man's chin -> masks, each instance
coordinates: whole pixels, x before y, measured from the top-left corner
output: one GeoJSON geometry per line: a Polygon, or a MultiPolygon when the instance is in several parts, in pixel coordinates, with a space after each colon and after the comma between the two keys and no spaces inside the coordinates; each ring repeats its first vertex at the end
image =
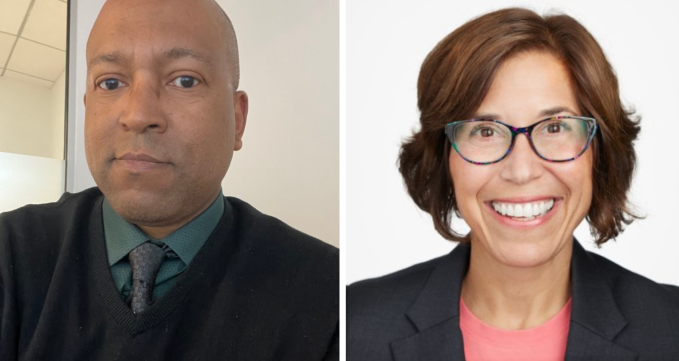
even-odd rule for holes
{"type": "Polygon", "coordinates": [[[177,209],[177,201],[170,197],[168,192],[161,192],[156,189],[150,190],[128,189],[109,193],[104,192],[107,199],[116,213],[129,222],[137,225],[152,226],[162,226],[164,223],[169,222],[176,217],[177,209]]]}

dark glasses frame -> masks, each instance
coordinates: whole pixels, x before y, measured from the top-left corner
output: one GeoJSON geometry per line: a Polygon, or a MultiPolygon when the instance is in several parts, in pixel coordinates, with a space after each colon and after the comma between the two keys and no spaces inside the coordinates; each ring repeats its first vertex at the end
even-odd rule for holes
{"type": "Polygon", "coordinates": [[[538,157],[546,161],[557,163],[568,162],[578,159],[588,148],[598,128],[596,119],[587,117],[566,115],[564,116],[555,116],[546,118],[526,127],[515,127],[497,120],[483,118],[455,121],[448,123],[445,127],[445,133],[453,148],[460,156],[463,160],[476,165],[487,165],[499,162],[506,158],[511,152],[514,146],[517,134],[524,134],[528,140],[532,149],[538,157]],[[576,119],[585,121],[588,125],[588,139],[582,151],[572,158],[561,160],[555,160],[549,159],[541,155],[537,150],[534,145],[531,134],[533,129],[541,123],[559,119],[576,119]],[[508,150],[497,160],[489,162],[476,162],[465,157],[459,150],[455,142],[454,135],[454,130],[459,124],[474,122],[480,122],[478,121],[492,122],[503,125],[509,129],[512,135],[511,141],[508,150]]]}

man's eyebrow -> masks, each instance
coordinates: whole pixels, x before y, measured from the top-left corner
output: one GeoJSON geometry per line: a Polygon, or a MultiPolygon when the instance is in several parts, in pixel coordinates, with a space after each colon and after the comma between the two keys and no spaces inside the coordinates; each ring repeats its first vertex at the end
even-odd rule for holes
{"type": "Polygon", "coordinates": [[[107,53],[99,55],[90,60],[87,65],[88,69],[90,69],[95,66],[102,63],[122,64],[126,64],[129,62],[121,53],[116,51],[116,52],[107,53]]]}
{"type": "Polygon", "coordinates": [[[206,56],[202,55],[199,53],[187,48],[177,47],[171,49],[164,52],[164,57],[168,59],[175,60],[186,58],[191,58],[198,61],[202,62],[211,67],[213,67],[212,61],[206,56]]]}

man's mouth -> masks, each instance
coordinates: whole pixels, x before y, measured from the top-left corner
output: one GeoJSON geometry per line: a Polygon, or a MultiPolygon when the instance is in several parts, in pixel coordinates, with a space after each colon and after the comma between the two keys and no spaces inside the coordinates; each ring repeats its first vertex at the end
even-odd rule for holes
{"type": "Polygon", "coordinates": [[[553,207],[555,202],[555,198],[532,202],[520,203],[510,203],[495,201],[491,202],[491,206],[498,214],[511,219],[519,221],[527,221],[542,217],[548,213],[553,207]]]}

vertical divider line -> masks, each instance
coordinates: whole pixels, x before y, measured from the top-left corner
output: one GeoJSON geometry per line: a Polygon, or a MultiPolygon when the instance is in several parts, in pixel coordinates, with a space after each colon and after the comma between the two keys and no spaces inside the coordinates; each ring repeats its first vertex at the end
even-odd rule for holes
{"type": "Polygon", "coordinates": [[[71,112],[69,108],[72,95],[70,91],[70,66],[71,38],[71,22],[72,2],[67,2],[67,15],[66,38],[66,60],[64,72],[65,81],[64,112],[64,141],[63,145],[64,173],[64,192],[68,191],[72,182],[69,176],[69,167],[73,165],[69,160],[69,154],[68,150],[69,146],[69,131],[71,128],[71,120],[70,122],[71,112]]]}
{"type": "Polygon", "coordinates": [[[65,81],[66,85],[65,110],[66,114],[65,135],[65,140],[64,145],[66,174],[65,175],[65,191],[73,193],[76,192],[76,169],[77,121],[76,116],[78,112],[77,110],[76,87],[77,67],[78,58],[77,54],[78,48],[78,21],[78,9],[81,3],[70,1],[68,2],[67,23],[67,55],[65,81]]]}

